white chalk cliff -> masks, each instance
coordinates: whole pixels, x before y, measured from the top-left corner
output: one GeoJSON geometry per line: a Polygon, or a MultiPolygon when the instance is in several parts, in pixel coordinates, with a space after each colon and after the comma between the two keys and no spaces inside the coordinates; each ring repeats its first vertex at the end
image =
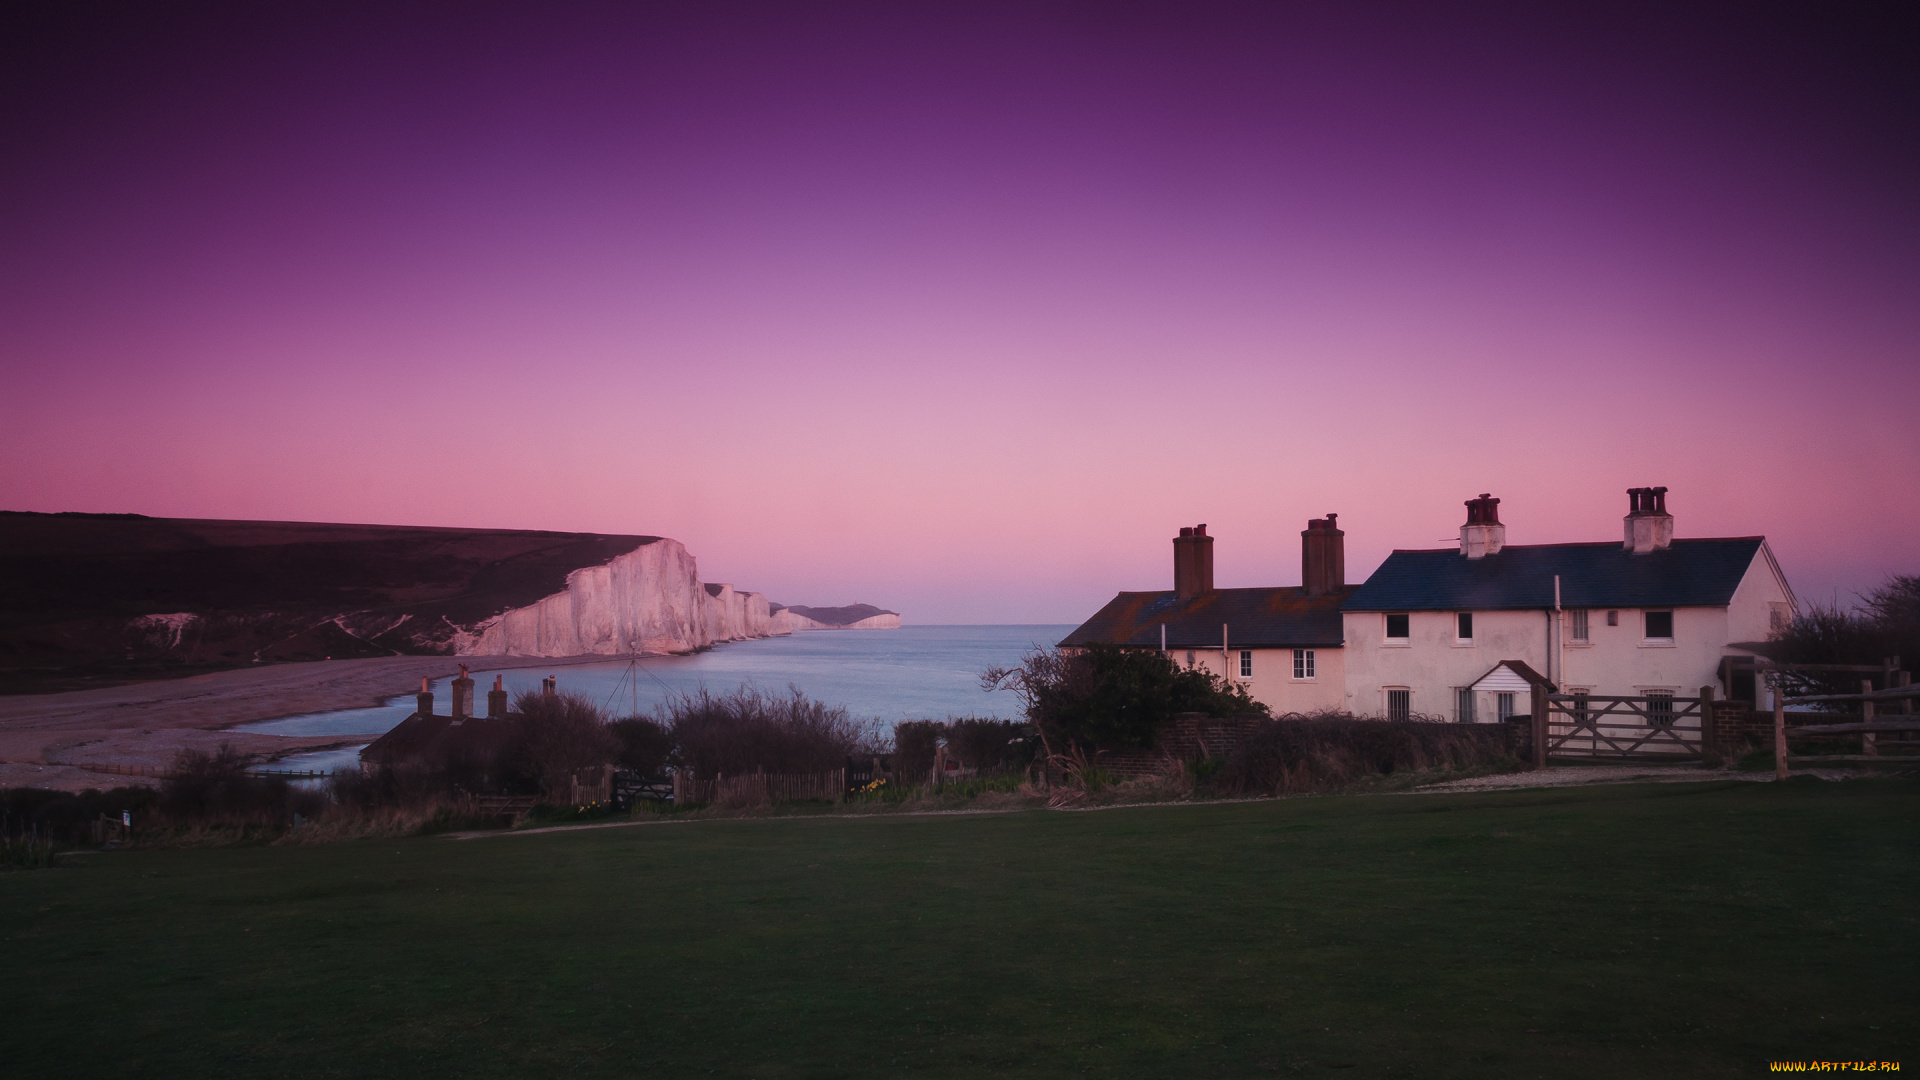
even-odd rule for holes
{"type": "Polygon", "coordinates": [[[573,571],[566,577],[566,589],[524,607],[512,609],[483,622],[455,642],[460,655],[516,655],[550,657],[684,652],[714,643],[772,634],[766,598],[757,593],[739,593],[730,586],[704,586],[698,579],[696,560],[678,541],[662,538],[645,544],[606,563],[573,571]]]}
{"type": "MultiPolygon", "coordinates": [[[[783,635],[799,630],[838,629],[783,608],[776,613],[764,595],[723,583],[705,584],[698,579],[696,559],[677,541],[661,537],[600,565],[575,570],[566,577],[566,588],[527,606],[505,611],[456,636],[455,651],[461,655],[509,655],[547,657],[678,653],[722,642],[783,635]]],[[[849,628],[898,628],[899,616],[890,613],[852,623],[849,628]]]]}

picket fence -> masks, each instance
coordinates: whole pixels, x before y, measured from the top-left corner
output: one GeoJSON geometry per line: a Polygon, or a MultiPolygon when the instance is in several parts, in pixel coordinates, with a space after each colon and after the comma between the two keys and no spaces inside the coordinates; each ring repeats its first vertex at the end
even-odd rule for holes
{"type": "Polygon", "coordinates": [[[780,801],[819,800],[841,802],[847,790],[847,771],[843,768],[820,773],[804,774],[779,774],[757,773],[728,776],[699,777],[685,769],[674,774],[674,801],[676,805],[707,803],[729,806],[764,805],[780,801]]]}

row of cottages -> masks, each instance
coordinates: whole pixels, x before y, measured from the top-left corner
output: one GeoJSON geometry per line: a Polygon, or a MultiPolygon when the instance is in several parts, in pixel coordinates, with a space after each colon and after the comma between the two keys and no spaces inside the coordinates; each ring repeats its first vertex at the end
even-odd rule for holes
{"type": "Polygon", "coordinates": [[[1182,529],[1175,545],[1175,588],[1169,592],[1123,592],[1059,644],[1064,648],[1102,643],[1161,648],[1179,661],[1235,680],[1277,714],[1334,710],[1399,719],[1417,715],[1463,722],[1493,721],[1527,711],[1531,687],[1542,684],[1562,693],[1631,696],[1694,696],[1706,685],[1723,697],[1753,699],[1753,686],[1724,684],[1724,657],[1752,658],[1771,631],[1791,620],[1797,603],[1764,537],[1675,539],[1664,487],[1630,489],[1623,542],[1507,546],[1496,497],[1469,499],[1457,549],[1395,550],[1361,586],[1345,584],[1343,533],[1332,514],[1310,521],[1302,536],[1302,587],[1213,588],[1213,542],[1204,525],[1182,529]]]}

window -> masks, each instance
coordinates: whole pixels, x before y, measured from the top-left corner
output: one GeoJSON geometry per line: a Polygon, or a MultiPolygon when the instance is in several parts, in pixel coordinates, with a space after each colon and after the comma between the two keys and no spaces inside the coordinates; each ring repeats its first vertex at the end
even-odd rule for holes
{"type": "Polygon", "coordinates": [[[1645,619],[1645,637],[1650,640],[1654,639],[1671,640],[1674,635],[1673,611],[1646,611],[1644,615],[1645,619]]]}
{"type": "Polygon", "coordinates": [[[1293,678],[1297,680],[1311,680],[1315,678],[1315,650],[1305,649],[1294,649],[1293,654],[1293,678]]]}
{"type": "Polygon", "coordinates": [[[1673,704],[1674,696],[1671,690],[1648,690],[1646,708],[1649,721],[1654,727],[1670,727],[1674,720],[1673,704]]]}
{"type": "Polygon", "coordinates": [[[1242,650],[1239,654],[1239,673],[1241,678],[1251,678],[1253,674],[1253,652],[1249,650],[1242,650]]]}
{"type": "Polygon", "coordinates": [[[1409,617],[1408,613],[1390,613],[1385,616],[1386,624],[1386,631],[1385,636],[1388,641],[1397,641],[1404,642],[1410,638],[1409,617]]]}
{"type": "Polygon", "coordinates": [[[1618,625],[1618,610],[1608,610],[1606,617],[1606,625],[1612,627],[1618,625]]]}
{"type": "Polygon", "coordinates": [[[1790,622],[1788,606],[1785,602],[1769,602],[1769,625],[1771,630],[1776,631],[1786,629],[1790,622]]]}
{"type": "Polygon", "coordinates": [[[1457,616],[1457,641],[1467,644],[1473,640],[1473,612],[1459,612],[1457,616]]]}
{"type": "Polygon", "coordinates": [[[1590,642],[1589,611],[1581,609],[1571,611],[1571,641],[1576,642],[1590,642]]]}
{"type": "Polygon", "coordinates": [[[1457,690],[1456,718],[1459,723],[1475,723],[1474,696],[1474,690],[1470,687],[1464,687],[1457,690]]]}
{"type": "Polygon", "coordinates": [[[1590,720],[1589,699],[1589,691],[1582,689],[1572,690],[1573,704],[1573,716],[1576,723],[1585,724],[1590,720]]]}
{"type": "Polygon", "coordinates": [[[1514,715],[1515,696],[1514,692],[1501,692],[1496,695],[1496,716],[1501,721],[1506,721],[1514,715]]]}
{"type": "Polygon", "coordinates": [[[1388,720],[1405,722],[1411,719],[1410,696],[1410,690],[1405,688],[1386,690],[1388,720]]]}

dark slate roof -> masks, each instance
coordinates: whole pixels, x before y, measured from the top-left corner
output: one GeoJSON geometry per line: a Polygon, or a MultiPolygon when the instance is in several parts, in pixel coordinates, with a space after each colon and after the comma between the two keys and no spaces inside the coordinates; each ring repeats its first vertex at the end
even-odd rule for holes
{"type": "Polygon", "coordinates": [[[457,722],[448,716],[422,715],[416,712],[359,752],[361,761],[384,765],[393,765],[417,760],[431,753],[438,754],[455,747],[467,752],[486,749],[488,743],[497,744],[510,733],[507,722],[480,718],[468,718],[457,722]]]}
{"type": "Polygon", "coordinates": [[[1760,537],[1674,540],[1668,549],[1635,555],[1618,542],[1512,546],[1475,561],[1461,556],[1457,548],[1394,552],[1344,604],[1344,611],[1373,611],[1543,609],[1552,607],[1554,575],[1560,575],[1562,605],[1569,608],[1727,606],[1765,539],[1760,537]]]}
{"type": "Polygon", "coordinates": [[[1217,589],[1183,601],[1173,592],[1123,592],[1058,644],[1067,646],[1103,643],[1159,647],[1162,624],[1166,625],[1168,648],[1220,648],[1223,623],[1227,625],[1228,647],[1338,647],[1344,642],[1340,606],[1354,587],[1311,598],[1302,587],[1217,589]]]}

